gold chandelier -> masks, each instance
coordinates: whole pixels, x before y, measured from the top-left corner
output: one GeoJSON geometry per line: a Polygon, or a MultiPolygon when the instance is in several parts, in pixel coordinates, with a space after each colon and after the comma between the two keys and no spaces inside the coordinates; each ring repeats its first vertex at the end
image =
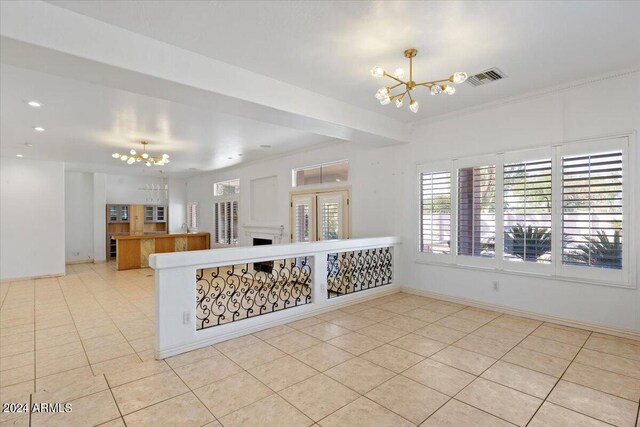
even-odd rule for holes
{"type": "Polygon", "coordinates": [[[130,150],[129,155],[125,154],[113,153],[112,157],[116,159],[120,159],[128,164],[133,164],[139,162],[144,162],[145,165],[149,167],[153,164],[153,165],[160,166],[170,163],[169,156],[168,154],[161,154],[163,155],[158,157],[154,156],[150,156],[146,151],[146,147],[149,143],[145,141],[141,141],[143,148],[142,154],[139,154],[133,149],[130,150]]]}
{"type": "Polygon", "coordinates": [[[409,97],[410,103],[410,111],[417,113],[419,106],[418,101],[414,100],[411,93],[413,89],[419,86],[427,87],[432,95],[437,95],[443,93],[450,95],[454,94],[456,90],[453,84],[463,83],[468,77],[465,72],[457,72],[445,79],[416,83],[413,79],[413,72],[412,63],[413,59],[417,54],[417,49],[405,49],[404,56],[409,59],[409,79],[404,82],[404,71],[400,68],[396,69],[393,74],[388,73],[380,67],[375,67],[371,69],[371,73],[374,77],[379,78],[386,76],[396,81],[396,85],[380,88],[375,95],[382,105],[386,105],[395,100],[396,107],[402,107],[405,95],[409,97]],[[400,87],[400,92],[391,95],[391,91],[400,87]]]}

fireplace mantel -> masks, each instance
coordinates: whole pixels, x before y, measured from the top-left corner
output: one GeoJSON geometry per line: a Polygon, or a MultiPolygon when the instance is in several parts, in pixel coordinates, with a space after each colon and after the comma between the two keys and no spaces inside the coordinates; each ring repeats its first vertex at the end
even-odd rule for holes
{"type": "Polygon", "coordinates": [[[252,239],[255,238],[271,239],[273,242],[273,244],[279,244],[284,242],[282,242],[284,235],[284,225],[273,226],[267,225],[249,225],[245,224],[243,227],[246,236],[252,239]]]}

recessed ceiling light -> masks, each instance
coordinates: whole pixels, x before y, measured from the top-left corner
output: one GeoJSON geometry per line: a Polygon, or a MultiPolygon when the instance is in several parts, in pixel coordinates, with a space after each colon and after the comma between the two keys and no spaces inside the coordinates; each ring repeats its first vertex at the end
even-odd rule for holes
{"type": "Polygon", "coordinates": [[[21,154],[16,154],[16,157],[21,158],[23,158],[23,155],[21,154]]]}
{"type": "Polygon", "coordinates": [[[27,142],[23,144],[25,145],[25,146],[30,148],[34,146],[32,145],[34,144],[27,142]]]}
{"type": "Polygon", "coordinates": [[[232,160],[232,157],[228,157],[229,160],[232,160]]]}
{"type": "Polygon", "coordinates": [[[271,148],[271,145],[263,144],[264,145],[260,145],[260,148],[271,148]]]}
{"type": "Polygon", "coordinates": [[[36,127],[33,128],[33,129],[38,132],[43,132],[46,130],[42,127],[38,126],[36,127]]]}
{"type": "Polygon", "coordinates": [[[36,101],[31,101],[27,102],[28,105],[35,108],[38,108],[42,106],[42,104],[36,101]]]}
{"type": "Polygon", "coordinates": [[[191,168],[187,168],[189,169],[187,170],[194,171],[198,169],[194,167],[190,167],[191,168]]]}
{"type": "Polygon", "coordinates": [[[239,153],[238,156],[241,157],[244,155],[241,153],[239,153]]]}

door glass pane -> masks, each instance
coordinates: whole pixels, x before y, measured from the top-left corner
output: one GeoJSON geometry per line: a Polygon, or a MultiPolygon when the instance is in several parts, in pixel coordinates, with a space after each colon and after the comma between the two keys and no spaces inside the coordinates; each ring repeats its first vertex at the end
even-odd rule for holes
{"type": "Polygon", "coordinates": [[[321,214],[322,221],[321,228],[321,240],[328,240],[340,238],[340,205],[336,202],[326,202],[321,204],[322,213],[321,214]]]}
{"type": "Polygon", "coordinates": [[[301,203],[294,206],[294,223],[295,229],[294,234],[295,242],[310,242],[310,232],[309,234],[310,226],[310,205],[301,203]]]}
{"type": "Polygon", "coordinates": [[[109,221],[116,221],[118,220],[117,207],[113,205],[110,205],[109,208],[109,221]]]}

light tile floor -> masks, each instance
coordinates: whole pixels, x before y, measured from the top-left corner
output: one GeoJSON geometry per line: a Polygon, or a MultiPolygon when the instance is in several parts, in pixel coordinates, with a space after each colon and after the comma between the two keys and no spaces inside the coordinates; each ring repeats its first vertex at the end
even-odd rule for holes
{"type": "Polygon", "coordinates": [[[66,277],[5,283],[0,285],[0,398],[4,403],[69,402],[74,406],[71,413],[0,414],[0,425],[217,426],[473,426],[638,426],[640,391],[640,342],[402,293],[397,293],[159,361],[153,359],[153,272],[147,269],[117,272],[111,263],[69,266],[66,277]]]}

